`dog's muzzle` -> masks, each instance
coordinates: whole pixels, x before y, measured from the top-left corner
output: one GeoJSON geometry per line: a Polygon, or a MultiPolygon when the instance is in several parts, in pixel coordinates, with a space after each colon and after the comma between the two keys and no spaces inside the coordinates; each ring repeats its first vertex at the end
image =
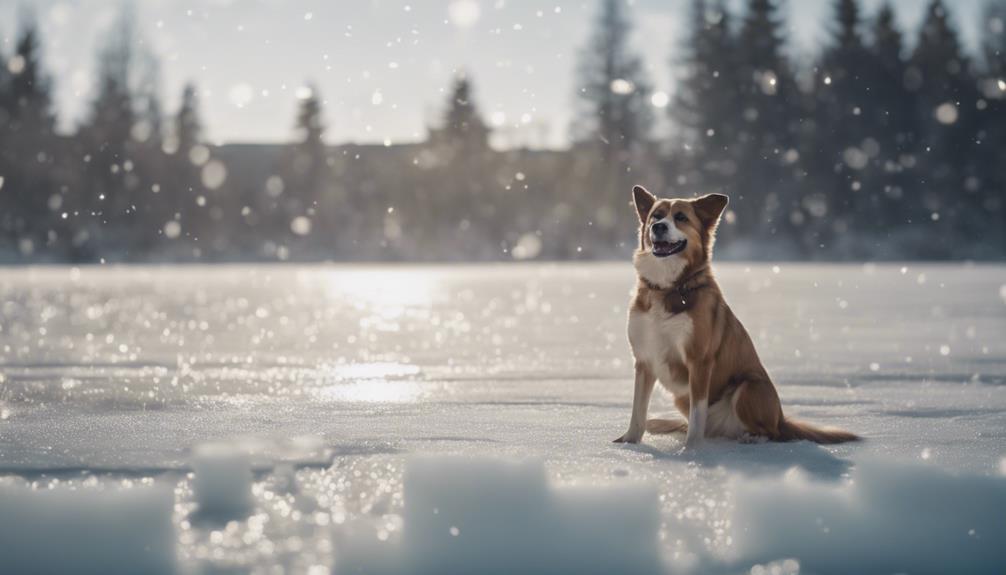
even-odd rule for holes
{"type": "Polygon", "coordinates": [[[653,246],[652,253],[658,257],[668,257],[684,250],[687,244],[687,239],[682,238],[678,240],[673,239],[670,234],[670,227],[665,221],[653,223],[650,229],[650,238],[653,246]]]}

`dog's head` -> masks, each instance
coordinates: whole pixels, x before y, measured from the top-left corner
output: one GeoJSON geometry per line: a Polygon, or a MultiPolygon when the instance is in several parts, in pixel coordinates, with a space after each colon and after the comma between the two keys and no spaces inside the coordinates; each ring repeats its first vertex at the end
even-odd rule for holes
{"type": "Polygon", "coordinates": [[[634,186],[633,191],[633,200],[640,222],[640,234],[639,247],[634,256],[634,263],[640,277],[656,285],[667,287],[674,283],[685,270],[696,268],[711,259],[716,228],[728,201],[727,195],[710,194],[694,199],[659,199],[640,186],[634,186]]]}

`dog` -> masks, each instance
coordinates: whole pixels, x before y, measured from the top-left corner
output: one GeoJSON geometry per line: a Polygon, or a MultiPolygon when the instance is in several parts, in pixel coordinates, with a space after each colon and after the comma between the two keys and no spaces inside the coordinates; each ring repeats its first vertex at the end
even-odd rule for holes
{"type": "Polygon", "coordinates": [[[645,433],[686,433],[685,449],[697,447],[707,436],[737,439],[764,437],[771,441],[808,440],[825,445],[857,440],[858,436],[845,431],[821,428],[787,419],[782,412],[779,396],[746,330],[727,304],[710,268],[716,229],[729,200],[724,194],[710,194],[694,199],[658,199],[642,186],[633,187],[633,202],[640,221],[639,246],[632,258],[638,279],[628,318],[628,336],[635,362],[635,383],[630,427],[615,443],[639,443],[645,433]],[[688,421],[647,419],[648,403],[657,380],[674,396],[675,404],[688,421]]]}

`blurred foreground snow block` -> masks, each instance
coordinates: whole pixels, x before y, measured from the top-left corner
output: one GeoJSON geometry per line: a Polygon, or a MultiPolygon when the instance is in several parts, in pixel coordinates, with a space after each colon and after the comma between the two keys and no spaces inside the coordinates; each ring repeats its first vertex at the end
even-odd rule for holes
{"type": "Polygon", "coordinates": [[[247,452],[239,447],[225,444],[204,444],[195,448],[190,465],[194,473],[193,488],[200,516],[207,519],[224,521],[246,515],[252,506],[251,488],[252,478],[250,457],[247,452]]]}
{"type": "Polygon", "coordinates": [[[610,487],[550,487],[542,462],[510,463],[486,458],[416,458],[408,464],[405,472],[403,525],[400,543],[368,544],[367,557],[358,557],[338,566],[337,572],[373,572],[448,575],[454,574],[575,573],[579,575],[602,574],[654,574],[663,572],[657,537],[660,524],[659,505],[655,489],[641,485],[610,487]]]}
{"type": "Polygon", "coordinates": [[[150,575],[175,573],[175,539],[172,522],[173,492],[165,486],[99,489],[87,488],[74,490],[64,487],[36,490],[21,486],[0,485],[0,573],[35,575],[71,573],[85,575],[145,574],[150,575]]]}
{"type": "Polygon", "coordinates": [[[854,470],[852,483],[838,485],[816,483],[792,471],[784,481],[742,479],[734,484],[736,508],[734,538],[739,561],[747,564],[795,557],[805,573],[909,573],[915,574],[976,573],[1006,573],[1006,478],[991,476],[954,476],[936,467],[867,461],[854,470]]]}

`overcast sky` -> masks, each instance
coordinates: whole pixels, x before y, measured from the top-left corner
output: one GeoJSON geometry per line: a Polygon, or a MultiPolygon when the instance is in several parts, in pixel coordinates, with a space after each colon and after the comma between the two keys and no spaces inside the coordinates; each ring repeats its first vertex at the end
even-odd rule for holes
{"type": "MultiPolygon", "coordinates": [[[[201,92],[201,112],[210,138],[217,142],[282,141],[291,137],[298,89],[313,81],[324,98],[329,142],[400,142],[423,139],[427,125],[438,121],[449,82],[457,70],[467,70],[475,82],[476,102],[507,143],[560,146],[566,142],[573,100],[573,74],[578,51],[584,45],[599,0],[408,0],[136,0],[140,28],[161,60],[162,93],[167,111],[174,111],[184,82],[193,81],[201,92]]],[[[46,65],[52,74],[63,128],[70,129],[85,115],[92,93],[96,46],[122,4],[121,0],[0,0],[0,27],[3,31],[3,53],[10,54],[19,11],[31,8],[43,27],[46,65]]],[[[634,44],[643,56],[657,90],[674,93],[671,63],[681,43],[689,0],[629,0],[636,25],[634,44]]],[[[794,55],[806,59],[823,33],[833,0],[788,0],[788,24],[794,40],[789,48],[794,55]]],[[[955,0],[948,2],[969,46],[975,45],[983,0],[955,0]]],[[[903,27],[913,39],[928,0],[894,0],[903,27]]],[[[863,0],[871,16],[881,0],[863,0]]]]}

